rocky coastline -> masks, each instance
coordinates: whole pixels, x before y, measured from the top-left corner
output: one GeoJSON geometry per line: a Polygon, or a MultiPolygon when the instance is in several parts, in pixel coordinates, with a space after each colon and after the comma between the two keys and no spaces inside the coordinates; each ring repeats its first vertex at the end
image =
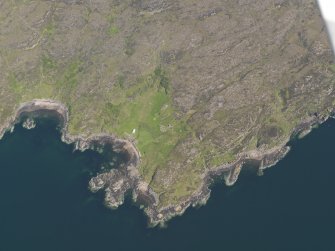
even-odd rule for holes
{"type": "Polygon", "coordinates": [[[120,139],[113,135],[103,134],[95,135],[87,138],[80,136],[69,135],[67,130],[69,114],[67,107],[63,104],[54,100],[40,99],[24,103],[19,107],[13,116],[0,127],[0,140],[6,132],[13,129],[15,124],[22,122],[27,129],[34,128],[35,124],[34,119],[43,115],[56,117],[60,124],[62,141],[68,144],[75,144],[75,149],[82,151],[89,149],[94,149],[104,147],[108,145],[112,147],[112,150],[119,153],[123,153],[127,156],[126,162],[117,168],[112,169],[108,172],[102,173],[91,179],[89,183],[89,189],[94,193],[104,188],[105,194],[105,205],[111,208],[116,208],[123,204],[125,195],[131,192],[134,201],[143,206],[145,212],[149,219],[150,226],[162,225],[176,215],[182,215],[189,206],[197,206],[205,204],[210,196],[210,186],[216,178],[224,178],[225,183],[229,186],[234,184],[238,178],[240,172],[248,161],[252,161],[257,164],[257,169],[260,174],[267,168],[274,165],[287,154],[290,148],[287,144],[292,138],[298,135],[304,135],[308,134],[313,126],[325,122],[328,118],[334,114],[334,110],[329,112],[328,116],[320,116],[315,114],[302,123],[294,129],[291,137],[281,145],[269,150],[262,150],[249,152],[240,154],[235,162],[210,169],[203,176],[203,183],[194,194],[178,205],[171,205],[164,208],[158,208],[159,197],[141,177],[138,169],[141,160],[141,156],[134,143],[131,139],[120,139]]]}

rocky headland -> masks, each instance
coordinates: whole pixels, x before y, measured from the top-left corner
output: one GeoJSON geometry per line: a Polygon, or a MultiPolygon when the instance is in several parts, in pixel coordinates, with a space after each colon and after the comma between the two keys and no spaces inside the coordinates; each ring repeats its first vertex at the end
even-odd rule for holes
{"type": "MultiPolygon", "coordinates": [[[[143,206],[145,212],[149,218],[149,224],[153,226],[164,223],[176,215],[182,215],[189,206],[197,206],[205,204],[210,196],[210,187],[215,179],[220,179],[224,178],[226,185],[230,186],[235,183],[245,163],[249,162],[253,162],[254,166],[259,172],[263,172],[264,169],[274,165],[288,153],[290,147],[286,145],[278,146],[270,150],[262,152],[253,151],[246,153],[242,153],[237,161],[216,168],[209,171],[203,175],[203,184],[194,194],[178,205],[171,205],[164,208],[158,208],[159,197],[141,177],[138,170],[141,160],[141,156],[134,142],[130,139],[120,139],[112,135],[103,134],[85,138],[78,135],[69,135],[67,130],[68,118],[68,110],[66,106],[59,102],[52,100],[41,99],[23,103],[17,110],[14,116],[1,129],[1,138],[6,131],[12,131],[16,123],[23,123],[24,128],[31,129],[36,126],[35,119],[41,116],[57,118],[62,135],[62,141],[68,144],[74,144],[76,150],[84,151],[88,149],[97,149],[102,148],[108,145],[115,152],[127,154],[126,162],[115,168],[97,175],[90,180],[89,184],[89,188],[92,192],[96,192],[102,189],[105,191],[105,202],[106,206],[114,209],[123,204],[125,195],[131,192],[133,200],[139,205],[143,206]]],[[[300,124],[291,135],[293,136],[310,133],[312,127],[327,120],[329,117],[319,117],[315,115],[307,121],[300,124]]],[[[332,111],[329,116],[334,113],[332,111]]]]}

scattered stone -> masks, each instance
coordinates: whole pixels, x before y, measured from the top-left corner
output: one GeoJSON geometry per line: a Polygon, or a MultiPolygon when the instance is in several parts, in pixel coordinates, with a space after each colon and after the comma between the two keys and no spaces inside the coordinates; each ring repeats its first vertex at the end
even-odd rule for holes
{"type": "Polygon", "coordinates": [[[34,128],[36,127],[36,123],[34,119],[30,118],[28,118],[23,122],[22,126],[24,126],[22,127],[29,130],[34,128]]]}

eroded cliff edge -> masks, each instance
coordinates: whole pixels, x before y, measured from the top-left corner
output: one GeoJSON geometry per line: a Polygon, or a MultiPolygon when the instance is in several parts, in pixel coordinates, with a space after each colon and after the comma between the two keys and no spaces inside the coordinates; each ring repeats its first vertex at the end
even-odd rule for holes
{"type": "MultiPolygon", "coordinates": [[[[189,206],[196,206],[205,204],[210,195],[210,191],[209,187],[215,178],[224,178],[226,185],[233,185],[236,181],[241,170],[245,162],[252,161],[259,164],[254,167],[261,171],[275,164],[286,155],[290,148],[286,145],[278,146],[270,150],[263,152],[254,151],[246,153],[241,153],[239,158],[236,162],[218,167],[203,174],[203,182],[197,191],[178,205],[169,205],[162,208],[158,207],[159,203],[159,197],[147,183],[142,179],[138,170],[141,160],[141,156],[134,143],[129,139],[120,139],[112,135],[102,134],[85,138],[78,135],[69,135],[67,128],[69,115],[67,107],[61,103],[53,100],[40,99],[24,103],[18,108],[16,112],[7,123],[2,126],[0,132],[0,138],[2,138],[5,132],[11,130],[16,123],[26,123],[27,130],[34,127],[34,120],[40,116],[49,116],[56,117],[60,124],[62,141],[68,144],[74,143],[76,150],[96,149],[109,145],[113,151],[125,153],[127,157],[127,161],[122,165],[100,174],[90,180],[89,184],[89,188],[92,192],[96,192],[102,189],[105,191],[105,205],[114,209],[124,203],[124,196],[131,191],[133,200],[139,205],[144,206],[144,211],[149,218],[149,222],[152,227],[158,224],[163,224],[171,218],[177,215],[181,215],[189,206]]],[[[323,122],[328,119],[328,116],[321,117],[313,116],[307,121],[302,122],[292,133],[294,135],[309,133],[312,127],[323,122]]],[[[328,114],[333,114],[333,111],[328,114]]]]}
{"type": "MultiPolygon", "coordinates": [[[[123,201],[123,192],[135,188],[134,197],[145,209],[153,224],[167,219],[173,215],[182,213],[189,205],[205,202],[209,195],[208,185],[213,177],[224,177],[228,185],[234,183],[244,162],[252,159],[264,168],[284,156],[288,149],[286,145],[292,135],[304,129],[308,133],[310,126],[328,117],[335,105],[335,66],[325,27],[315,0],[260,0],[246,1],[216,0],[200,1],[196,0],[52,1],[4,1],[0,3],[0,68],[0,125],[10,127],[19,111],[44,109],[48,112],[54,111],[63,123],[63,141],[74,141],[80,150],[95,144],[115,144],[114,148],[127,153],[134,161],[93,179],[91,183],[92,190],[107,189],[107,203],[114,208],[123,201]],[[141,153],[140,161],[134,152],[141,153]],[[133,145],[139,151],[131,151],[133,145]]],[[[27,121],[26,126],[33,127],[35,123],[27,121]]],[[[44,113],[40,110],[29,114],[44,113]]]]}

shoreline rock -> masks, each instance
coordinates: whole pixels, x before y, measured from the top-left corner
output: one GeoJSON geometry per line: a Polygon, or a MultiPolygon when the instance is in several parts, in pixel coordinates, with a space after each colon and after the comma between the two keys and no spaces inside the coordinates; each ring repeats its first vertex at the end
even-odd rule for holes
{"type": "Polygon", "coordinates": [[[281,145],[269,150],[265,150],[252,151],[240,154],[238,159],[234,163],[226,164],[208,170],[204,175],[202,184],[199,189],[184,201],[176,205],[172,205],[162,208],[158,208],[159,197],[141,177],[138,168],[140,164],[141,158],[140,152],[136,149],[135,143],[128,139],[121,139],[109,134],[100,134],[87,137],[69,135],[67,129],[69,116],[67,107],[63,104],[54,100],[42,99],[37,99],[30,102],[23,103],[9,120],[0,127],[0,140],[7,131],[13,131],[14,125],[25,119],[23,126],[28,129],[35,128],[35,123],[34,118],[42,116],[54,116],[59,122],[61,130],[61,137],[62,141],[68,144],[74,144],[76,150],[84,151],[88,149],[104,148],[107,145],[111,146],[113,151],[126,154],[127,158],[126,162],[118,167],[107,172],[98,175],[89,181],[89,188],[93,193],[103,189],[105,190],[105,203],[107,207],[116,208],[124,203],[124,198],[127,193],[131,191],[134,202],[140,202],[146,206],[140,206],[148,217],[150,226],[163,225],[170,219],[178,215],[182,215],[189,206],[195,207],[205,205],[210,196],[210,187],[213,183],[215,178],[224,178],[225,184],[229,186],[233,185],[237,179],[246,162],[251,161],[258,163],[255,167],[260,174],[265,169],[274,165],[280,160],[289,152],[290,148],[287,144],[292,138],[300,134],[307,135],[311,130],[312,126],[325,122],[328,118],[334,114],[334,110],[330,112],[328,116],[319,117],[315,116],[309,118],[294,129],[291,137],[281,145]]]}
{"type": "Polygon", "coordinates": [[[28,118],[23,122],[22,126],[28,130],[32,129],[36,127],[36,123],[34,119],[30,118],[28,118]]]}

